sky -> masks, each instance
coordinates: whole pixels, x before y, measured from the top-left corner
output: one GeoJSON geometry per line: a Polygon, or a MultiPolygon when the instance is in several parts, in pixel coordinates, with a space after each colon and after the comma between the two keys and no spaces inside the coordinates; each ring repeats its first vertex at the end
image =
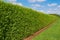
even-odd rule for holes
{"type": "Polygon", "coordinates": [[[23,6],[34,9],[35,10],[43,12],[49,14],[60,14],[60,0],[7,0],[7,2],[12,2],[10,3],[16,4],[22,6],[23,6]]]}

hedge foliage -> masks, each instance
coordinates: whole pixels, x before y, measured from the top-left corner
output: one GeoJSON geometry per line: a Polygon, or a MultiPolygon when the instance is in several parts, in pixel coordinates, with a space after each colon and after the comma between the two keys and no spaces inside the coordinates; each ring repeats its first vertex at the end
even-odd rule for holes
{"type": "Polygon", "coordinates": [[[38,12],[31,9],[22,7],[17,5],[15,5],[8,3],[0,2],[0,40],[23,40],[23,38],[27,37],[34,33],[45,26],[53,20],[56,18],[53,16],[52,16],[45,14],[41,13],[43,12],[38,12]]]}

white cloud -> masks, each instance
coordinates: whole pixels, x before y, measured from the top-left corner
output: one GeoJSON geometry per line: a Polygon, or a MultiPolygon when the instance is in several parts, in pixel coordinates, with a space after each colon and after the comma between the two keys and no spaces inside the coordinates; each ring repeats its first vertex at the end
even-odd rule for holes
{"type": "Polygon", "coordinates": [[[60,8],[60,5],[57,6],[60,8]]]}
{"type": "Polygon", "coordinates": [[[32,3],[37,2],[45,2],[47,0],[27,0],[32,3]]]}
{"type": "Polygon", "coordinates": [[[42,12],[44,12],[44,10],[39,10],[42,12]]]}
{"type": "Polygon", "coordinates": [[[30,6],[35,7],[41,7],[41,5],[39,4],[33,4],[30,6]]]}
{"type": "Polygon", "coordinates": [[[57,6],[57,3],[52,3],[47,5],[51,7],[52,6],[57,6]]]}
{"type": "Polygon", "coordinates": [[[50,10],[52,11],[47,11],[47,13],[52,14],[60,14],[60,11],[56,10],[57,11],[53,10],[50,10]]]}
{"type": "Polygon", "coordinates": [[[31,7],[33,9],[39,9],[45,7],[39,4],[32,4],[31,7]]]}
{"type": "Polygon", "coordinates": [[[57,4],[53,6],[57,6],[58,7],[53,7],[49,8],[51,7],[47,8],[46,7],[39,4],[32,4],[32,8],[38,10],[36,11],[40,11],[48,14],[60,14],[60,5],[58,6],[57,4]],[[40,10],[40,8],[41,8],[41,9],[40,10]]]}
{"type": "Polygon", "coordinates": [[[11,4],[23,6],[23,4],[21,3],[13,3],[11,4]]]}
{"type": "Polygon", "coordinates": [[[23,6],[23,4],[21,3],[17,3],[17,0],[6,0],[9,2],[15,5],[18,5],[23,6]]]}
{"type": "Polygon", "coordinates": [[[36,2],[36,0],[29,0],[27,1],[31,3],[36,2]]]}
{"type": "Polygon", "coordinates": [[[46,13],[51,14],[60,14],[60,10],[59,12],[60,9],[56,8],[56,9],[49,8],[51,9],[46,10],[46,13]]]}
{"type": "Polygon", "coordinates": [[[6,1],[12,2],[16,2],[18,0],[8,0],[6,1]]]}
{"type": "Polygon", "coordinates": [[[43,2],[47,0],[45,0],[36,0],[39,2],[43,2]]]}
{"type": "Polygon", "coordinates": [[[41,9],[37,11],[43,12],[47,14],[60,14],[60,9],[56,8],[50,8],[46,9],[41,9]]]}
{"type": "Polygon", "coordinates": [[[16,3],[19,5],[23,6],[23,4],[21,3],[16,3]]]}

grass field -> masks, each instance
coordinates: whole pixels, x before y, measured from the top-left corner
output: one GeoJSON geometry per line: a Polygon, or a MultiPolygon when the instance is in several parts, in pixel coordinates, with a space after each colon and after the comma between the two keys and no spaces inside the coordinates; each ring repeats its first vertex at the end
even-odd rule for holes
{"type": "Polygon", "coordinates": [[[32,39],[35,40],[60,40],[60,19],[58,20],[53,24],[49,27],[51,28],[46,29],[45,31],[38,35],[34,38],[32,39]]]}
{"type": "Polygon", "coordinates": [[[53,15],[60,18],[60,15],[56,14],[51,14],[49,15],[53,15]]]}

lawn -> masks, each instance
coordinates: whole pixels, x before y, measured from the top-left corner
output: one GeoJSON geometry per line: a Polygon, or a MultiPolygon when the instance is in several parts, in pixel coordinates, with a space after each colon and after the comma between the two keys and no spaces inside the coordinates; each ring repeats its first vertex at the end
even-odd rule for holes
{"type": "Polygon", "coordinates": [[[31,40],[60,40],[60,19],[58,20],[53,24],[52,23],[51,27],[46,30],[40,34],[38,35],[34,38],[31,40]]]}

